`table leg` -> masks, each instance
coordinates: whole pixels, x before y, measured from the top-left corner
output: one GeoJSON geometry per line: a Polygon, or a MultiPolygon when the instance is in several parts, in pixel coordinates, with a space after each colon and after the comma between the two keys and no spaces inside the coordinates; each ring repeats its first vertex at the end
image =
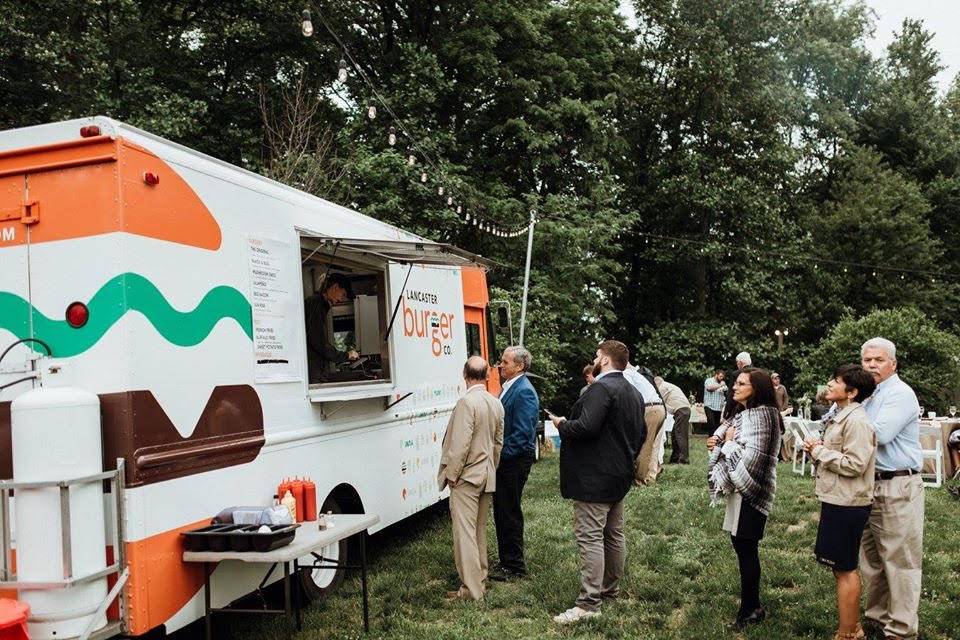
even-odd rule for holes
{"type": "Polygon", "coordinates": [[[369,631],[369,620],[368,597],[367,574],[366,541],[366,532],[362,531],[359,533],[360,539],[361,570],[362,586],[364,630],[367,634],[369,631]]]}
{"type": "Polygon", "coordinates": [[[284,584],[284,609],[285,615],[289,617],[291,614],[291,597],[289,563],[287,562],[283,562],[284,584]]]}
{"type": "Polygon", "coordinates": [[[202,567],[204,572],[204,616],[205,636],[206,640],[212,640],[211,600],[210,573],[210,563],[203,563],[202,567]]]}
{"type": "Polygon", "coordinates": [[[300,590],[300,586],[297,579],[299,575],[299,564],[298,559],[294,559],[294,564],[293,577],[295,578],[293,586],[294,606],[296,625],[298,631],[302,630],[302,607],[300,590]]]}

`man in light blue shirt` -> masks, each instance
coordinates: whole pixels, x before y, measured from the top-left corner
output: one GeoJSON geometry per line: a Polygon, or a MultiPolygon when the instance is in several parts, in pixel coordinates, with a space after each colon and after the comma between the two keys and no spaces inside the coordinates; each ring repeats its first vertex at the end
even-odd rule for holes
{"type": "Polygon", "coordinates": [[[912,639],[918,636],[918,610],[921,591],[924,511],[924,490],[921,477],[922,454],[919,438],[919,404],[914,392],[897,374],[896,346],[885,338],[874,338],[863,344],[861,351],[863,368],[872,374],[879,386],[863,406],[877,433],[876,476],[873,504],[868,525],[862,539],[860,564],[867,594],[865,617],[867,622],[881,628],[885,637],[912,639]]]}

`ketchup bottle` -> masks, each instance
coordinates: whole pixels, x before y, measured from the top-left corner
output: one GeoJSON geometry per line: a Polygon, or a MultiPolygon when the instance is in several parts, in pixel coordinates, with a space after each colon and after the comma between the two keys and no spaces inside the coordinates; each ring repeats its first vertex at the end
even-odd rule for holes
{"type": "Polygon", "coordinates": [[[315,521],[317,517],[316,486],[310,479],[305,479],[303,485],[304,492],[303,490],[304,497],[303,501],[304,505],[304,521],[315,521]]]}
{"type": "Polygon", "coordinates": [[[305,502],[304,497],[304,482],[298,478],[290,481],[290,490],[293,496],[296,500],[296,518],[297,522],[303,522],[305,513],[304,506],[305,502]]]}

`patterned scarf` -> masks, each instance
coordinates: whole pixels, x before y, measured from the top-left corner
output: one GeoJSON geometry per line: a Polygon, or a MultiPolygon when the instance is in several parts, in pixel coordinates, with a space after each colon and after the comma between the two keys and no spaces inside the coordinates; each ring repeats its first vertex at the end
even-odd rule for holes
{"type": "Polygon", "coordinates": [[[769,515],[776,489],[776,472],[777,458],[780,447],[782,418],[776,408],[765,406],[742,411],[723,423],[714,434],[720,441],[711,453],[709,462],[708,479],[712,504],[723,502],[725,496],[738,492],[747,503],[764,514],[769,515]],[[729,426],[735,427],[736,434],[733,440],[723,443],[724,435],[729,426]]]}

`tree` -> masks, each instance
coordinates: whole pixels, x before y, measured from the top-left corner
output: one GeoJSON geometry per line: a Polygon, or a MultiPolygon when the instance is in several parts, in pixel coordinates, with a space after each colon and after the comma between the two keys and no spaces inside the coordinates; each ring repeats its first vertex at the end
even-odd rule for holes
{"type": "Polygon", "coordinates": [[[960,385],[960,338],[954,334],[941,330],[920,311],[910,308],[900,308],[872,312],[858,320],[851,317],[842,320],[807,357],[799,380],[800,391],[812,392],[818,384],[824,384],[837,366],[850,362],[860,362],[860,346],[869,339],[878,336],[892,340],[896,346],[898,370],[903,379],[915,390],[922,405],[929,407],[942,407],[960,385]]]}

